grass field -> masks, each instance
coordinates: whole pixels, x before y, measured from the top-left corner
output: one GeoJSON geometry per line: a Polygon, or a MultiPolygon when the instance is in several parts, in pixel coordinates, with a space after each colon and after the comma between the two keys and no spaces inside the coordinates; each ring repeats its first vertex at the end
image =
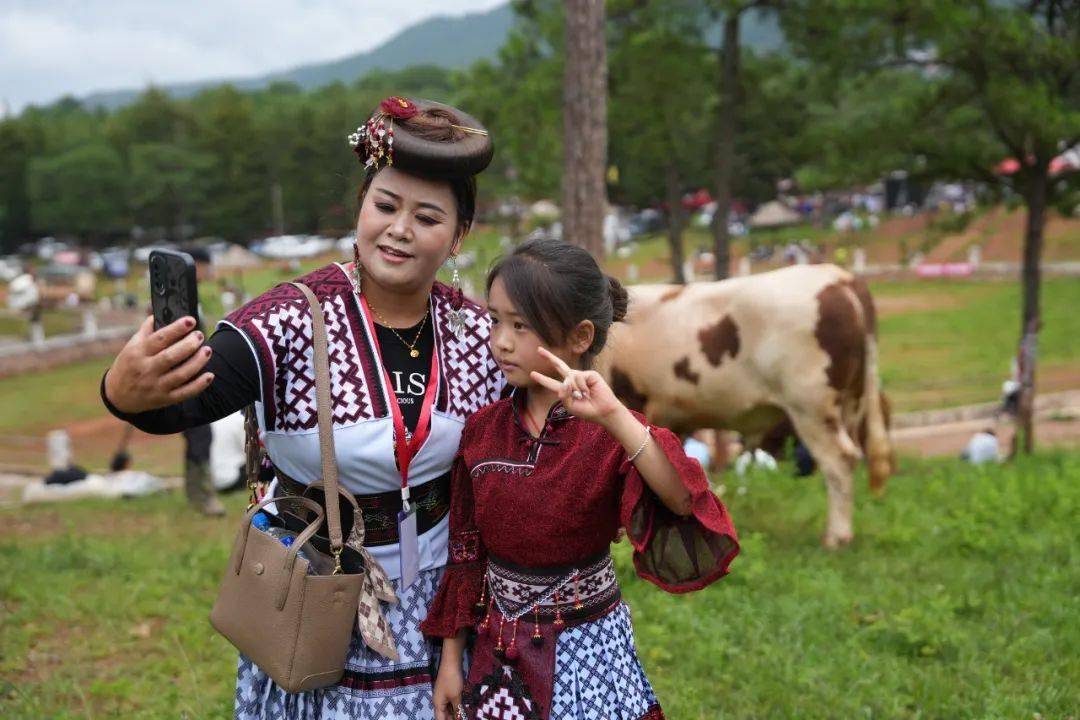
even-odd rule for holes
{"type": "MultiPolygon", "coordinates": [[[[880,312],[880,369],[884,388],[899,411],[999,400],[1001,383],[1008,376],[1010,360],[1015,356],[1020,326],[1020,288],[1016,282],[957,282],[929,281],[875,282],[870,285],[880,312]]],[[[1044,281],[1042,295],[1043,326],[1039,340],[1038,386],[1042,392],[1080,387],[1080,293],[1080,281],[1074,278],[1055,278],[1044,281]]]]}
{"type": "MultiPolygon", "coordinates": [[[[752,476],[740,491],[729,478],[726,498],[744,546],[730,576],[702,593],[669,596],[633,576],[626,545],[615,546],[619,575],[633,612],[640,655],[669,717],[678,720],[739,718],[1069,718],[1080,714],[1080,581],[1077,524],[1080,453],[1044,454],[1005,466],[974,470],[948,461],[908,462],[881,500],[871,500],[859,482],[855,545],[835,554],[818,547],[825,506],[820,479],[793,480],[788,473],[752,476]]],[[[0,511],[0,718],[223,718],[231,715],[235,653],[206,620],[243,498],[230,497],[231,519],[214,521],[193,515],[176,494],[119,503],[101,501],[0,511]]]]}

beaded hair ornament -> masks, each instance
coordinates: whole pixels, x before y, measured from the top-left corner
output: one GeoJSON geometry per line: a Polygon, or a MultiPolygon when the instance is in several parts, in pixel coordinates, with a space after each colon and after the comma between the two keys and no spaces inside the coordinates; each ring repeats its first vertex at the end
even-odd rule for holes
{"type": "MultiPolygon", "coordinates": [[[[379,108],[366,123],[358,127],[348,138],[349,144],[367,168],[376,167],[385,162],[385,166],[393,166],[394,134],[394,120],[407,120],[417,115],[421,111],[411,100],[392,95],[381,102],[379,108]]],[[[471,134],[487,136],[488,130],[453,124],[449,125],[453,128],[471,134]]]]}

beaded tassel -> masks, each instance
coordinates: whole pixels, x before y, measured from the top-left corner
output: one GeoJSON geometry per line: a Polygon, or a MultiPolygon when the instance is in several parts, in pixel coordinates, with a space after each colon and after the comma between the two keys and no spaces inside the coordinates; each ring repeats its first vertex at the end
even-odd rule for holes
{"type": "Polygon", "coordinates": [[[537,647],[541,646],[543,643],[543,639],[539,625],[539,605],[534,605],[534,630],[531,639],[532,644],[537,647]]]}
{"type": "Polygon", "coordinates": [[[478,634],[483,635],[487,635],[491,628],[492,623],[491,618],[493,601],[493,597],[489,599],[487,607],[487,612],[477,628],[478,634]]]}
{"type": "Polygon", "coordinates": [[[494,654],[501,659],[505,656],[505,651],[503,643],[503,627],[505,618],[500,613],[498,636],[496,647],[494,649],[494,654]]]}
{"type": "Polygon", "coordinates": [[[578,576],[575,572],[574,581],[574,608],[577,610],[581,610],[584,606],[580,599],[579,588],[578,576]]]}
{"type": "Polygon", "coordinates": [[[554,598],[556,616],[553,624],[555,628],[561,630],[565,623],[561,615],[560,593],[557,589],[554,594],[554,598]]]}
{"type": "Polygon", "coordinates": [[[487,583],[485,582],[482,586],[481,594],[479,599],[474,607],[476,612],[480,613],[484,611],[486,604],[487,583]]]}
{"type": "Polygon", "coordinates": [[[519,652],[516,646],[516,642],[518,625],[519,619],[515,618],[512,625],[512,633],[509,645],[506,651],[506,657],[508,661],[513,662],[517,660],[519,656],[519,652]]]}

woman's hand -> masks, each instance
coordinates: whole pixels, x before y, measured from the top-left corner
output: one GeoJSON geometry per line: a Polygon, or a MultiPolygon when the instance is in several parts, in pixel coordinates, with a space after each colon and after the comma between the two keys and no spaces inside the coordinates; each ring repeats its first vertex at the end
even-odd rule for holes
{"type": "Polygon", "coordinates": [[[210,347],[201,347],[204,339],[203,333],[195,329],[195,320],[190,317],[182,318],[156,331],[153,330],[153,318],[148,316],[139,329],[119,353],[105,377],[105,396],[114,407],[124,413],[137,413],[169,406],[197,395],[213,382],[213,373],[202,373],[211,353],[210,347]]]}
{"type": "Polygon", "coordinates": [[[625,408],[600,374],[592,370],[584,371],[572,369],[561,359],[541,346],[537,351],[553,364],[562,377],[562,382],[536,371],[531,372],[531,378],[540,385],[558,394],[559,399],[568,411],[579,418],[605,426],[625,408]]]}
{"type": "Polygon", "coordinates": [[[435,712],[435,720],[458,720],[458,709],[461,703],[464,682],[460,664],[443,662],[440,666],[433,691],[433,696],[435,712]]]}

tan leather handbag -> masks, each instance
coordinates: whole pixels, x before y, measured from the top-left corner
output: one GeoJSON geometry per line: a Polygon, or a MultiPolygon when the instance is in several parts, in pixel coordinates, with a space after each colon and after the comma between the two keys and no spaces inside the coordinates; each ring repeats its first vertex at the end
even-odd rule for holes
{"type": "MultiPolygon", "coordinates": [[[[210,619],[212,626],[287,692],[307,691],[336,683],[342,676],[357,613],[364,573],[342,573],[340,562],[343,542],[339,504],[338,472],[333,441],[327,338],[322,308],[309,288],[299,283],[293,283],[304,293],[312,312],[318,425],[326,510],[310,498],[297,496],[267,497],[248,510],[238,532],[210,619]],[[314,511],[316,516],[288,548],[270,534],[252,528],[252,520],[257,511],[269,503],[299,503],[314,511]],[[325,516],[328,526],[331,551],[337,563],[333,575],[308,575],[308,561],[297,557],[298,550],[318,531],[325,516]]],[[[358,512],[355,522],[362,522],[358,512]]]]}

